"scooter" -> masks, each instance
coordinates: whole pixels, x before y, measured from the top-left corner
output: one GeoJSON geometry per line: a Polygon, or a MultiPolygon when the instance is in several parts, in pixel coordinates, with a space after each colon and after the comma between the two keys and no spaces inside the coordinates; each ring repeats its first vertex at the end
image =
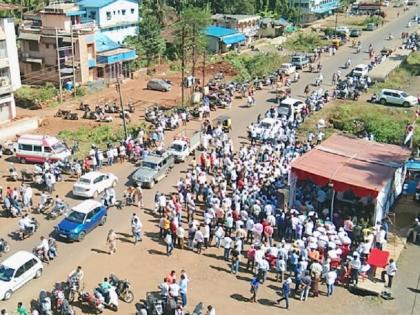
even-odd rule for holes
{"type": "Polygon", "coordinates": [[[24,240],[27,237],[29,237],[35,233],[39,226],[39,225],[38,221],[34,218],[31,218],[31,222],[34,226],[34,228],[33,229],[29,228],[25,228],[24,230],[20,229],[17,231],[18,237],[20,240],[24,240]]]}
{"type": "Polygon", "coordinates": [[[102,313],[105,307],[100,298],[96,297],[96,295],[82,290],[79,294],[79,302],[83,304],[83,303],[86,304],[95,311],[96,315],[102,313]]]}
{"type": "Polygon", "coordinates": [[[41,203],[39,204],[37,209],[39,214],[40,213],[43,214],[50,210],[54,205],[54,199],[50,196],[48,196],[46,201],[42,205],[41,203]]]}
{"type": "Polygon", "coordinates": [[[47,214],[47,219],[55,219],[59,216],[68,212],[69,208],[69,206],[65,203],[59,203],[61,204],[56,204],[52,211],[47,214]]]}
{"type": "Polygon", "coordinates": [[[40,293],[39,297],[39,301],[38,301],[41,315],[51,315],[53,314],[52,310],[52,306],[51,299],[48,295],[46,291],[42,290],[40,293]]]}

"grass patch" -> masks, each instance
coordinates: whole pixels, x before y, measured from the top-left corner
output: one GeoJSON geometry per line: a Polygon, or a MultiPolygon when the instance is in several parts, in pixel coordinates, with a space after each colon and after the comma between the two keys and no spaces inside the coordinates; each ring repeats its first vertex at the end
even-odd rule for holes
{"type": "MultiPolygon", "coordinates": [[[[322,111],[316,113],[307,119],[299,130],[298,135],[300,139],[305,139],[309,131],[315,132],[315,124],[322,118],[327,122],[326,137],[336,132],[342,132],[356,136],[360,136],[366,131],[373,134],[376,141],[385,143],[400,144],[405,136],[405,129],[407,124],[412,122],[414,118],[415,108],[408,109],[395,107],[385,106],[363,102],[357,103],[350,103],[346,101],[336,101],[331,103],[322,111]]],[[[416,129],[414,144],[420,143],[420,130],[416,129]]]]}
{"type": "Polygon", "coordinates": [[[226,60],[235,68],[238,74],[234,79],[242,81],[245,80],[249,80],[255,77],[262,77],[271,73],[276,70],[286,61],[286,57],[279,54],[270,52],[271,53],[245,54],[241,55],[237,54],[230,54],[226,56],[226,60]]]}
{"type": "Polygon", "coordinates": [[[52,103],[57,101],[58,93],[58,89],[51,83],[47,83],[45,86],[39,87],[22,86],[21,88],[16,91],[15,95],[16,105],[23,108],[32,108],[40,104],[45,104],[48,106],[52,103]]]}
{"type": "MultiPolygon", "coordinates": [[[[76,142],[80,143],[79,144],[80,150],[76,154],[78,158],[84,158],[90,149],[91,145],[94,144],[101,148],[105,148],[106,144],[111,143],[115,143],[121,141],[124,137],[124,131],[123,127],[117,127],[109,125],[100,125],[93,128],[85,127],[81,127],[76,130],[63,130],[59,132],[58,137],[64,140],[67,144],[71,145],[76,142]]],[[[147,126],[144,122],[139,124],[131,124],[127,126],[128,133],[136,137],[138,133],[139,129],[147,129],[147,126]]]]}
{"type": "Polygon", "coordinates": [[[312,52],[316,48],[326,46],[328,45],[329,41],[321,38],[318,33],[314,32],[309,32],[307,33],[297,33],[291,36],[284,42],[283,47],[290,51],[305,52],[312,52]]]}

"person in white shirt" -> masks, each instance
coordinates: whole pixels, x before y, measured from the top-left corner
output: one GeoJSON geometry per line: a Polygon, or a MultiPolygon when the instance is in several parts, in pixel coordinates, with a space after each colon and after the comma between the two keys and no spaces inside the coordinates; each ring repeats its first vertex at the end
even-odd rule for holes
{"type": "Polygon", "coordinates": [[[177,301],[179,296],[180,287],[179,286],[177,282],[176,284],[176,279],[173,279],[171,284],[169,284],[169,295],[177,301]]]}
{"type": "Polygon", "coordinates": [[[207,310],[206,315],[216,315],[216,311],[214,307],[210,305],[207,307],[207,310]]]}
{"type": "Polygon", "coordinates": [[[326,273],[326,274],[327,296],[331,296],[333,293],[334,289],[334,285],[337,278],[337,274],[335,270],[331,270],[326,273]]]}
{"type": "Polygon", "coordinates": [[[162,298],[166,300],[167,296],[168,298],[169,292],[169,286],[166,280],[166,277],[161,284],[159,286],[160,291],[160,295],[162,298]]]}
{"type": "Polygon", "coordinates": [[[258,262],[257,263],[257,274],[259,279],[261,279],[261,283],[264,283],[265,279],[266,281],[267,273],[270,268],[269,262],[264,257],[258,262]]]}
{"type": "Polygon", "coordinates": [[[223,239],[224,243],[224,258],[227,262],[229,259],[231,248],[233,241],[230,237],[227,236],[223,239]]]}
{"type": "Polygon", "coordinates": [[[37,251],[38,255],[42,255],[42,257],[45,262],[49,262],[48,254],[49,248],[48,240],[43,236],[40,237],[41,242],[37,247],[37,251]]]}
{"type": "Polygon", "coordinates": [[[386,233],[383,227],[381,226],[377,231],[375,235],[375,247],[381,250],[385,247],[386,242],[385,235],[386,237],[386,233]]]}
{"type": "Polygon", "coordinates": [[[396,273],[397,269],[396,262],[392,259],[390,259],[390,260],[387,266],[386,266],[385,270],[382,271],[381,276],[382,281],[385,282],[385,275],[389,276],[388,277],[388,285],[385,287],[389,288],[393,287],[392,286],[393,279],[396,273]]]}

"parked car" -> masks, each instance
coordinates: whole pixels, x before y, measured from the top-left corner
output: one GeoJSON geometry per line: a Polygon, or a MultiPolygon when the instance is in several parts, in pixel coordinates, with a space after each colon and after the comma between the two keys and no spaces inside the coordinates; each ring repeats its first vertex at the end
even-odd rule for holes
{"type": "Polygon", "coordinates": [[[302,69],[309,65],[309,58],[305,55],[294,55],[293,57],[292,55],[291,64],[293,65],[297,68],[295,69],[302,69]]]}
{"type": "Polygon", "coordinates": [[[368,23],[366,27],[366,30],[369,31],[374,31],[377,27],[375,23],[368,23]]]}
{"type": "Polygon", "coordinates": [[[294,121],[294,115],[295,113],[299,113],[303,110],[305,106],[304,102],[300,101],[300,100],[288,97],[280,102],[279,106],[277,110],[280,115],[283,115],[287,117],[290,121],[294,121]]]}
{"type": "Polygon", "coordinates": [[[358,64],[360,65],[355,66],[352,72],[352,73],[354,76],[363,77],[367,75],[369,70],[369,69],[368,65],[362,64],[358,64]]]}
{"type": "Polygon", "coordinates": [[[287,75],[290,75],[296,72],[296,66],[290,63],[283,63],[280,68],[279,70],[283,72],[287,75]]]}
{"type": "Polygon", "coordinates": [[[256,125],[255,129],[256,135],[258,140],[264,140],[264,136],[267,135],[266,141],[267,140],[271,140],[274,135],[281,127],[280,121],[276,119],[272,118],[264,118],[256,125]],[[268,134],[266,133],[269,132],[268,134]]]}
{"type": "Polygon", "coordinates": [[[352,29],[350,32],[349,36],[352,37],[359,37],[361,34],[361,30],[359,29],[352,29]]]}
{"type": "Polygon", "coordinates": [[[161,91],[167,92],[171,90],[171,84],[170,84],[166,81],[162,79],[152,79],[148,81],[147,85],[147,89],[161,91]]]}
{"type": "Polygon", "coordinates": [[[93,200],[86,200],[71,209],[67,216],[56,226],[55,231],[59,237],[72,241],[81,241],[85,238],[86,234],[90,232],[99,225],[104,225],[107,218],[107,208],[100,202],[93,200]]]}
{"type": "Polygon", "coordinates": [[[348,27],[346,26],[339,26],[336,28],[336,32],[339,34],[343,34],[347,36],[350,34],[350,31],[348,27]]]}
{"type": "Polygon", "coordinates": [[[38,258],[32,253],[25,251],[19,251],[14,254],[2,262],[0,266],[0,299],[5,300],[9,299],[15,291],[31,280],[41,277],[43,270],[43,265],[39,258],[38,258]]]}
{"type": "Polygon", "coordinates": [[[89,172],[80,177],[78,181],[73,185],[73,195],[82,197],[91,198],[95,198],[101,193],[110,187],[115,187],[118,181],[117,177],[111,173],[105,173],[95,171],[89,172]]]}
{"type": "Polygon", "coordinates": [[[406,92],[398,90],[386,89],[382,89],[378,97],[380,103],[384,105],[386,104],[401,105],[405,107],[414,106],[418,104],[418,100],[416,97],[408,95],[406,92]]]}
{"type": "Polygon", "coordinates": [[[134,181],[138,183],[139,185],[151,188],[159,181],[165,177],[173,167],[175,163],[175,160],[173,155],[167,152],[163,153],[165,154],[160,155],[154,154],[150,154],[142,161],[142,165],[135,171],[132,177],[134,181]]]}

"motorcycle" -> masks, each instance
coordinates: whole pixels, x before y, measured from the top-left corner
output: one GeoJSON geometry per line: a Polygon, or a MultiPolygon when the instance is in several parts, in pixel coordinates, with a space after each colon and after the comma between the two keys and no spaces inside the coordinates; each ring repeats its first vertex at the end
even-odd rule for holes
{"type": "Polygon", "coordinates": [[[41,203],[39,204],[37,209],[39,213],[43,214],[50,210],[54,205],[54,199],[50,196],[48,196],[46,201],[42,205],[41,203]]]}
{"type": "Polygon", "coordinates": [[[52,292],[53,298],[54,308],[57,310],[61,310],[63,306],[65,298],[64,289],[63,291],[62,283],[57,282],[56,284],[55,282],[54,288],[52,292]]]}
{"type": "Polygon", "coordinates": [[[70,302],[66,299],[64,299],[61,307],[61,311],[58,313],[61,315],[75,315],[75,313],[73,309],[69,303],[70,302]]]}
{"type": "Polygon", "coordinates": [[[18,179],[18,175],[17,171],[15,167],[13,167],[9,168],[8,182],[9,181],[17,181],[18,179]]]}
{"type": "Polygon", "coordinates": [[[10,246],[7,241],[5,241],[2,237],[0,240],[0,257],[2,253],[8,253],[10,250],[10,246]]]}
{"type": "Polygon", "coordinates": [[[116,292],[119,298],[125,302],[126,303],[132,303],[134,299],[134,295],[131,289],[131,285],[129,281],[127,280],[122,280],[118,279],[116,275],[112,274],[111,274],[109,278],[110,280],[110,284],[116,288],[116,292]]]}
{"type": "Polygon", "coordinates": [[[79,294],[79,295],[78,299],[81,304],[86,304],[95,311],[96,315],[102,313],[105,307],[100,298],[96,297],[96,295],[82,290],[79,294]]]}
{"type": "Polygon", "coordinates": [[[103,306],[113,311],[117,312],[118,310],[118,296],[116,292],[116,288],[115,287],[111,287],[107,293],[103,292],[99,287],[95,289],[94,294],[101,302],[103,306]]]}
{"type": "Polygon", "coordinates": [[[51,299],[48,295],[46,291],[42,290],[40,293],[38,303],[39,303],[40,315],[51,315],[53,314],[52,310],[52,306],[51,299]]]}
{"type": "Polygon", "coordinates": [[[55,219],[59,216],[68,212],[69,208],[69,206],[65,203],[59,203],[61,204],[56,204],[52,211],[47,214],[47,219],[55,219]]]}
{"type": "Polygon", "coordinates": [[[31,223],[32,223],[34,227],[33,229],[31,228],[19,229],[17,232],[18,237],[20,240],[24,240],[27,237],[29,237],[35,233],[39,226],[39,224],[38,222],[35,218],[31,218],[31,223]]]}
{"type": "Polygon", "coordinates": [[[47,259],[46,261],[44,250],[41,248],[39,248],[35,247],[32,252],[37,258],[43,262],[48,263],[50,262],[47,259]]]}

